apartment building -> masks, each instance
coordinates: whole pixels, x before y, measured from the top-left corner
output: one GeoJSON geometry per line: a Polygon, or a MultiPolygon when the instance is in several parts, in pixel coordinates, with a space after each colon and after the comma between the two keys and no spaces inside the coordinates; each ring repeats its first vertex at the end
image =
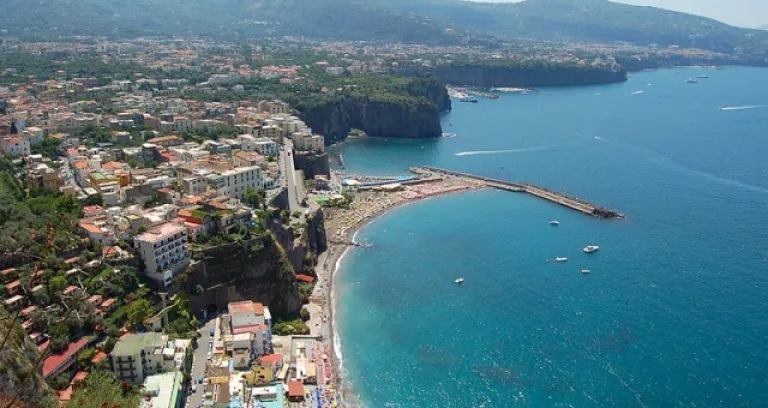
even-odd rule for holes
{"type": "Polygon", "coordinates": [[[156,226],[135,238],[135,246],[145,266],[146,275],[163,286],[169,286],[172,282],[173,277],[184,270],[190,262],[190,257],[187,247],[188,238],[186,228],[182,225],[169,222],[156,226]]]}
{"type": "Polygon", "coordinates": [[[300,151],[324,151],[324,137],[321,135],[315,135],[308,132],[297,132],[293,133],[292,137],[294,144],[294,149],[300,151]]]}
{"type": "Polygon", "coordinates": [[[216,174],[209,174],[206,177],[210,186],[217,191],[219,195],[226,195],[240,199],[248,188],[256,190],[263,190],[275,188],[277,185],[276,181],[262,172],[260,168],[256,166],[249,166],[226,171],[216,174]]]}
{"type": "Polygon", "coordinates": [[[16,136],[11,136],[9,137],[3,137],[0,141],[0,152],[7,154],[11,156],[18,156],[25,157],[31,155],[31,148],[29,140],[25,138],[16,136]]]}
{"type": "Polygon", "coordinates": [[[168,336],[160,333],[149,332],[145,333],[127,335],[117,342],[110,355],[112,370],[119,379],[133,383],[142,383],[146,377],[160,373],[180,371],[184,369],[186,357],[186,351],[190,344],[190,340],[183,340],[169,341],[168,336]]]}

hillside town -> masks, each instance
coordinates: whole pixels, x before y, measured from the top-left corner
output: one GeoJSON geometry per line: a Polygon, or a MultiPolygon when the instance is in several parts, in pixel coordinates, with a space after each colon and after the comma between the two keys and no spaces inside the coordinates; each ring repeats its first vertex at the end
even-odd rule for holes
{"type": "MultiPolygon", "coordinates": [[[[22,329],[43,355],[41,376],[57,391],[60,406],[87,392],[88,376],[95,370],[110,370],[118,380],[142,390],[139,408],[339,406],[333,383],[328,345],[317,332],[273,337],[270,305],[248,300],[232,302],[222,308],[191,309],[187,296],[203,291],[202,285],[185,285],[196,263],[194,251],[265,234],[269,220],[275,217],[297,234],[318,204],[307,202],[306,187],[337,193],[341,188],[330,180],[323,136],[313,133],[286,102],[278,100],[206,102],[171,95],[174,86],[183,86],[184,80],[136,78],[105,83],[103,78],[75,77],[60,73],[63,78],[1,87],[0,150],[15,181],[4,179],[0,190],[11,191],[13,185],[23,186],[22,195],[82,206],[71,234],[81,237],[42,262],[22,257],[2,261],[17,265],[2,270],[2,300],[9,313],[17,315],[22,329]],[[297,157],[319,157],[320,169],[304,168],[313,175],[307,178],[297,157]],[[69,308],[77,308],[73,318],[69,308]]],[[[267,78],[291,78],[296,71],[285,67],[263,67],[257,74],[267,78]]],[[[312,285],[315,280],[310,271],[297,275],[297,284],[312,285]]],[[[226,74],[213,75],[208,83],[227,82],[226,74]]],[[[307,327],[299,320],[293,325],[307,327]]]]}

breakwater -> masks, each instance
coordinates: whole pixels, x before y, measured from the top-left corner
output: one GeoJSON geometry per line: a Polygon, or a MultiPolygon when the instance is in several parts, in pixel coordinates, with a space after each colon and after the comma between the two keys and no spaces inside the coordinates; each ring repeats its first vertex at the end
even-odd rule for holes
{"type": "Polygon", "coordinates": [[[427,166],[410,168],[410,171],[421,176],[428,176],[439,175],[465,178],[482,182],[488,187],[508,191],[526,193],[595,217],[610,219],[623,218],[623,214],[616,211],[592,204],[586,201],[561,192],[554,192],[543,187],[525,183],[513,182],[506,181],[439,168],[427,166]]]}

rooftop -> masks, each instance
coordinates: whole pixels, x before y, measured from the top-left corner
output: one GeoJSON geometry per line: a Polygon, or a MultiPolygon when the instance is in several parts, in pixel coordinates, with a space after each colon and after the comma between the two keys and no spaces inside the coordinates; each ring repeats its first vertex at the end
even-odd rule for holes
{"type": "Polygon", "coordinates": [[[264,314],[264,306],[260,303],[256,303],[248,300],[246,301],[232,302],[228,304],[228,310],[230,314],[239,313],[246,313],[250,312],[262,315],[264,314]]]}
{"type": "Polygon", "coordinates": [[[161,240],[167,237],[181,232],[185,232],[187,230],[182,226],[177,224],[171,223],[164,223],[154,227],[150,230],[136,237],[136,240],[149,242],[153,242],[161,240]]]}
{"type": "Polygon", "coordinates": [[[65,351],[59,354],[56,354],[49,357],[44,361],[42,371],[44,376],[47,376],[62,365],[70,358],[84,349],[88,342],[87,338],[82,338],[76,342],[69,343],[65,351]]]}
{"type": "Polygon", "coordinates": [[[143,333],[141,334],[133,334],[123,337],[115,346],[111,354],[117,356],[132,355],[139,354],[141,350],[148,348],[162,348],[166,344],[161,333],[143,333]]]}

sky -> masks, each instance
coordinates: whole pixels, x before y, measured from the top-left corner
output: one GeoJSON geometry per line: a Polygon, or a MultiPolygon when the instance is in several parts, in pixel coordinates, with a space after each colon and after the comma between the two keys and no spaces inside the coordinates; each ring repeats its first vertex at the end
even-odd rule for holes
{"type": "MultiPolygon", "coordinates": [[[[716,19],[725,23],[742,27],[754,28],[763,25],[768,25],[768,0],[613,0],[618,2],[636,5],[652,6],[699,15],[716,19]]],[[[473,0],[475,1],[498,2],[517,2],[522,0],[473,0]]]]}

